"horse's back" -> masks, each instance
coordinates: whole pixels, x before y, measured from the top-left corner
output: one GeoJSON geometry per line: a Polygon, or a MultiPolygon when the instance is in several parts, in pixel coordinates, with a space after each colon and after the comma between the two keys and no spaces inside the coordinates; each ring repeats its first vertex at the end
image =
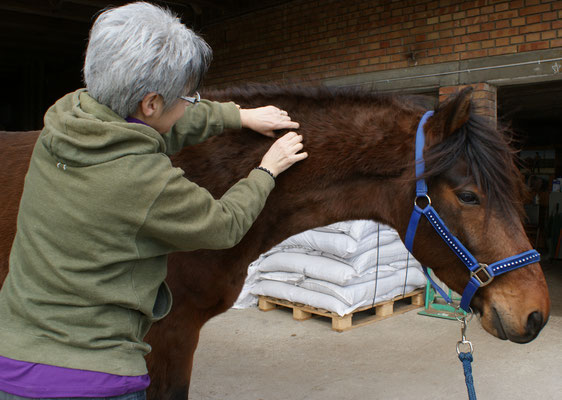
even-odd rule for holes
{"type": "Polygon", "coordinates": [[[15,233],[18,208],[23,188],[24,180],[29,164],[29,162],[39,131],[13,132],[8,132],[0,131],[0,205],[0,286],[4,279],[8,269],[8,264],[9,254],[15,233]]]}

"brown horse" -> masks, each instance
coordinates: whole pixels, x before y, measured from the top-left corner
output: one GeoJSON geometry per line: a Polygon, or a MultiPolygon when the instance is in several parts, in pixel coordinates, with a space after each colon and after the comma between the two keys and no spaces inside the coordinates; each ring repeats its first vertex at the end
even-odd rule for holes
{"type": "MultiPolygon", "coordinates": [[[[168,282],[174,296],[174,306],[170,316],[154,325],[147,338],[154,349],[147,359],[152,380],[148,396],[153,399],[183,399],[187,397],[194,353],[202,325],[211,318],[227,310],[237,298],[245,279],[248,264],[277,243],[298,232],[339,221],[354,219],[372,219],[392,226],[404,237],[414,202],[414,137],[417,125],[425,110],[419,98],[375,94],[354,90],[314,88],[252,86],[214,94],[216,100],[232,99],[244,107],[274,104],[287,111],[300,124],[309,158],[280,175],[264,210],[243,240],[234,248],[221,251],[204,250],[170,255],[168,282]]],[[[532,248],[521,224],[522,181],[515,165],[507,136],[473,113],[470,90],[466,90],[440,106],[426,124],[426,176],[433,205],[450,228],[480,262],[490,263],[532,248]]],[[[516,342],[527,342],[535,338],[548,319],[550,306],[546,283],[540,265],[535,263],[498,277],[489,285],[478,290],[471,304],[481,316],[482,326],[493,335],[516,342]]],[[[271,143],[271,139],[244,130],[240,132],[226,132],[201,144],[187,148],[173,157],[174,164],[184,169],[189,179],[209,189],[216,198],[256,166],[271,143]]],[[[25,171],[37,133],[0,134],[1,213],[0,228],[0,279],[7,272],[9,249],[14,236],[16,216],[25,171]]],[[[468,271],[426,222],[421,221],[414,245],[414,256],[454,290],[461,293],[469,277],[468,271]]]]}

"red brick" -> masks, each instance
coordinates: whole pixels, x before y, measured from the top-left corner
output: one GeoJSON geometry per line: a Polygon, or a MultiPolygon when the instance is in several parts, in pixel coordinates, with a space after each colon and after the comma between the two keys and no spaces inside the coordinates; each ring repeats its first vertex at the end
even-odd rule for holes
{"type": "Polygon", "coordinates": [[[533,33],[525,35],[525,41],[528,42],[532,42],[540,40],[540,34],[538,33],[533,33]]]}
{"type": "Polygon", "coordinates": [[[500,12],[492,14],[489,17],[490,21],[493,21],[507,19],[512,19],[517,17],[519,13],[515,10],[510,10],[508,11],[500,12]]]}
{"type": "Polygon", "coordinates": [[[493,48],[488,50],[488,53],[490,56],[508,54],[517,53],[518,49],[516,45],[513,45],[509,46],[499,47],[493,48]]]}
{"type": "Polygon", "coordinates": [[[487,56],[487,50],[475,50],[477,51],[473,51],[465,52],[461,53],[461,59],[467,59],[478,58],[487,56]]]}
{"type": "Polygon", "coordinates": [[[516,36],[510,37],[510,44],[515,44],[522,43],[526,40],[525,39],[523,35],[518,35],[520,36],[516,36]]]}
{"type": "Polygon", "coordinates": [[[495,42],[495,46],[499,47],[504,46],[506,46],[510,44],[510,38],[506,37],[504,38],[496,39],[495,42]]]}
{"type": "Polygon", "coordinates": [[[482,33],[477,33],[468,35],[464,37],[463,37],[462,41],[463,43],[468,42],[472,42],[486,40],[490,38],[490,34],[487,32],[480,32],[482,33]]]}
{"type": "Polygon", "coordinates": [[[510,27],[510,25],[511,25],[509,20],[501,20],[495,23],[495,28],[497,29],[501,29],[510,27]]]}
{"type": "Polygon", "coordinates": [[[451,22],[447,22],[439,24],[438,29],[441,32],[450,31],[457,26],[458,26],[458,22],[457,22],[449,21],[451,22]]]}
{"type": "Polygon", "coordinates": [[[562,47],[562,39],[556,39],[554,40],[550,40],[550,47],[553,48],[558,47],[562,47]]]}
{"type": "Polygon", "coordinates": [[[536,15],[527,16],[526,19],[526,24],[533,24],[541,22],[541,21],[542,14],[534,14],[536,15]]]}
{"type": "Polygon", "coordinates": [[[450,54],[437,56],[433,58],[434,62],[436,63],[449,62],[453,61],[457,61],[460,59],[458,53],[452,53],[450,54]]]}
{"type": "Polygon", "coordinates": [[[511,26],[520,26],[525,24],[525,18],[523,17],[519,18],[515,18],[511,20],[511,26]]]}
{"type": "Polygon", "coordinates": [[[474,50],[478,50],[482,48],[482,47],[480,42],[472,42],[467,44],[467,50],[471,51],[474,50]]]}
{"type": "Polygon", "coordinates": [[[427,35],[427,40],[431,41],[439,39],[439,33],[437,32],[432,32],[427,35]]]}
{"type": "Polygon", "coordinates": [[[544,49],[548,49],[550,45],[551,44],[547,41],[538,41],[540,42],[536,42],[521,44],[518,48],[520,52],[528,51],[532,51],[544,49]]]}
{"type": "Polygon", "coordinates": [[[461,86],[444,86],[439,88],[439,94],[442,95],[447,95],[454,94],[458,92],[459,92],[467,86],[465,85],[461,86]]]}
{"type": "Polygon", "coordinates": [[[481,31],[481,27],[478,25],[474,25],[472,26],[468,26],[467,29],[467,33],[472,34],[472,33],[476,33],[481,31]]]}
{"type": "Polygon", "coordinates": [[[555,12],[551,12],[549,13],[543,13],[542,16],[542,21],[549,21],[556,20],[557,18],[557,13],[555,12]]]}
{"type": "Polygon", "coordinates": [[[490,32],[490,37],[492,38],[496,38],[508,36],[513,36],[518,34],[519,32],[519,28],[507,28],[505,29],[498,30],[490,32]]]}
{"type": "Polygon", "coordinates": [[[492,100],[492,101],[496,98],[496,94],[495,92],[483,89],[476,89],[472,96],[472,98],[479,101],[486,100],[492,100]]]}
{"type": "Polygon", "coordinates": [[[465,35],[466,33],[466,28],[457,28],[453,30],[453,32],[454,36],[458,36],[465,35]]]}
{"type": "Polygon", "coordinates": [[[524,9],[519,10],[519,15],[523,16],[533,14],[537,14],[546,12],[550,11],[551,7],[550,4],[546,4],[542,5],[538,5],[530,7],[522,8],[524,9]]]}
{"type": "Polygon", "coordinates": [[[478,16],[470,18],[466,18],[461,21],[460,22],[462,26],[469,26],[478,24],[486,22],[489,20],[488,16],[478,16]]]}
{"type": "Polygon", "coordinates": [[[546,31],[551,29],[551,23],[549,22],[544,22],[544,23],[529,25],[522,26],[520,29],[520,33],[528,33],[546,31]]]}
{"type": "Polygon", "coordinates": [[[480,9],[478,8],[474,8],[472,9],[468,9],[466,12],[468,17],[472,17],[478,15],[480,15],[480,9]]]}
{"type": "Polygon", "coordinates": [[[505,2],[506,3],[502,3],[495,6],[495,11],[504,11],[509,9],[509,3],[505,2]]]}
{"type": "Polygon", "coordinates": [[[440,49],[436,48],[431,48],[433,49],[428,49],[427,54],[428,56],[432,57],[440,54],[440,49]]]}

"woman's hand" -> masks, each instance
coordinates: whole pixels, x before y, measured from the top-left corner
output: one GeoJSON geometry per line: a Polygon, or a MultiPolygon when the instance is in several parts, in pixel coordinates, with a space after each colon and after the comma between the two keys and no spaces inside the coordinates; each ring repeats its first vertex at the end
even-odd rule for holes
{"type": "Polygon", "coordinates": [[[297,153],[303,149],[302,136],[297,134],[294,132],[289,132],[274,142],[263,158],[260,166],[270,171],[274,177],[287,169],[295,163],[308,157],[307,152],[297,153]]]}
{"type": "Polygon", "coordinates": [[[242,126],[253,130],[269,137],[275,137],[273,130],[288,129],[299,129],[299,123],[292,121],[287,112],[280,109],[274,106],[266,106],[253,109],[240,109],[240,114],[242,126]]]}

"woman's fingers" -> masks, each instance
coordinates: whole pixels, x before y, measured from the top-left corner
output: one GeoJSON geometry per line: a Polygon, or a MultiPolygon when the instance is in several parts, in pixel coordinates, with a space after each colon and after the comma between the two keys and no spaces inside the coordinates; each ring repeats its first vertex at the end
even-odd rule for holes
{"type": "Polygon", "coordinates": [[[240,114],[243,127],[246,127],[267,136],[274,137],[274,130],[291,129],[298,129],[300,125],[296,122],[292,121],[287,111],[278,108],[274,106],[266,106],[253,109],[240,109],[240,114]]]}
{"type": "Polygon", "coordinates": [[[294,132],[291,131],[280,138],[273,144],[263,158],[261,165],[271,171],[276,176],[297,162],[309,157],[307,152],[299,153],[304,147],[303,142],[303,137],[294,132]]]}

